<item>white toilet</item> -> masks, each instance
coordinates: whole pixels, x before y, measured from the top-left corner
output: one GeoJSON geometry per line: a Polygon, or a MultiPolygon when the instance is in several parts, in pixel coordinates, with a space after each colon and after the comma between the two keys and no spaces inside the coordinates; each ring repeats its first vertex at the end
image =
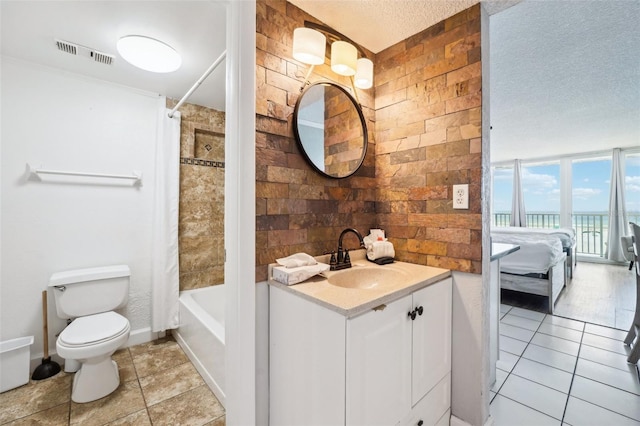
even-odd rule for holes
{"type": "Polygon", "coordinates": [[[127,265],[117,265],[53,273],[49,283],[55,296],[57,316],[61,318],[74,320],[60,333],[56,343],[57,353],[68,361],[72,360],[80,363],[80,369],[76,372],[73,383],[71,400],[78,403],[90,402],[106,396],[115,390],[120,382],[117,364],[110,357],[121,346],[127,342],[130,332],[130,325],[128,319],[112,310],[124,307],[128,301],[130,271],[127,265]]]}

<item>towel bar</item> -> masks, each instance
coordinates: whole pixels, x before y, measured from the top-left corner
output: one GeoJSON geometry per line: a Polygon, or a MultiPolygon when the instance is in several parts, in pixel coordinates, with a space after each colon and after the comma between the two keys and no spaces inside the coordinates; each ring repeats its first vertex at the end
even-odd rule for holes
{"type": "Polygon", "coordinates": [[[96,177],[103,178],[126,179],[134,180],[134,185],[141,184],[142,178],[142,173],[137,171],[133,171],[131,175],[112,174],[100,173],[85,172],[69,171],[51,170],[39,168],[35,168],[28,163],[27,164],[27,168],[30,174],[35,175],[43,174],[62,175],[79,176],[96,177]]]}

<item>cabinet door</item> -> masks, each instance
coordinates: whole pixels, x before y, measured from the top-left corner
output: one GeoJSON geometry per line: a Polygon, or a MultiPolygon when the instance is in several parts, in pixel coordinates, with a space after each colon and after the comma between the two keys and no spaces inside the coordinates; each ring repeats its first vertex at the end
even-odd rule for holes
{"type": "Polygon", "coordinates": [[[344,424],[345,402],[345,357],[346,323],[345,317],[298,296],[272,286],[270,290],[270,402],[270,426],[291,425],[319,426],[344,424]]]}
{"type": "Polygon", "coordinates": [[[418,315],[413,323],[412,395],[412,407],[436,385],[451,369],[451,334],[452,312],[452,278],[444,280],[413,293],[413,309],[422,307],[422,315],[418,315]]]}
{"type": "Polygon", "coordinates": [[[409,295],[391,303],[381,310],[373,310],[348,321],[347,326],[347,345],[346,382],[347,386],[346,425],[394,425],[411,409],[411,318],[407,316],[412,304],[412,297],[409,295]]]}

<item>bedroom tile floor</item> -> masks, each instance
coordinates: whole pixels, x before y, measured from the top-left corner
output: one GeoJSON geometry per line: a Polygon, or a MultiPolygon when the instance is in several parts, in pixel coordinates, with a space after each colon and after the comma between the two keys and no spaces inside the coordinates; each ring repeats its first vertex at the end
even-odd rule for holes
{"type": "Polygon", "coordinates": [[[106,397],[86,404],[77,404],[70,400],[73,375],[62,372],[51,378],[28,384],[0,394],[0,425],[164,425],[194,425],[225,426],[225,410],[205,383],[174,339],[166,338],[116,351],[113,358],[118,364],[121,380],[120,388],[106,397]]]}
{"type": "Polygon", "coordinates": [[[635,312],[636,286],[635,272],[629,270],[628,265],[612,265],[596,263],[589,263],[585,261],[578,261],[573,278],[560,295],[553,310],[555,315],[626,330],[630,327],[635,312]]]}
{"type": "Polygon", "coordinates": [[[622,341],[626,335],[626,331],[545,314],[507,305],[500,305],[500,359],[497,365],[496,382],[491,390],[491,402],[490,411],[496,426],[589,425],[640,425],[640,374],[637,366],[626,363],[627,354],[630,349],[622,341]]]}

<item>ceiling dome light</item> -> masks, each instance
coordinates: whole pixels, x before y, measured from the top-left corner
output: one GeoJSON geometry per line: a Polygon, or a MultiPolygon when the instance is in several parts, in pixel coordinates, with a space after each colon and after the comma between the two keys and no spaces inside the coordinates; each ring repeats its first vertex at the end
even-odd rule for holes
{"type": "Polygon", "coordinates": [[[177,70],[181,65],[182,60],[177,51],[170,46],[156,39],[144,36],[136,35],[129,35],[119,39],[117,43],[117,49],[120,55],[128,62],[138,68],[148,71],[158,73],[168,73],[177,70]]]}

